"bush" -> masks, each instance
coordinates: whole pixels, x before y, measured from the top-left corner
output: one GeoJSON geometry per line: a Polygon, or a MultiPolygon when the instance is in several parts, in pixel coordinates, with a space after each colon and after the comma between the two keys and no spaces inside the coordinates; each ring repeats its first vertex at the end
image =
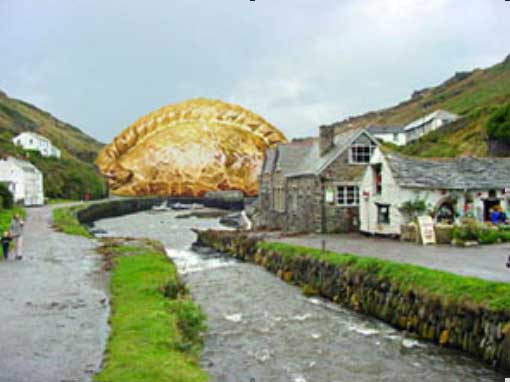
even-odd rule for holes
{"type": "Polygon", "coordinates": [[[492,113],[487,124],[487,132],[490,137],[510,144],[510,103],[502,106],[492,113]]]}
{"type": "Polygon", "coordinates": [[[494,227],[479,223],[473,219],[463,219],[462,225],[455,227],[453,231],[453,239],[461,242],[472,241],[476,241],[482,244],[494,244],[500,242],[510,242],[510,231],[508,231],[507,227],[494,227]]]}
{"type": "Polygon", "coordinates": [[[6,184],[0,183],[0,193],[1,207],[4,209],[12,209],[14,204],[14,199],[6,184]]]}

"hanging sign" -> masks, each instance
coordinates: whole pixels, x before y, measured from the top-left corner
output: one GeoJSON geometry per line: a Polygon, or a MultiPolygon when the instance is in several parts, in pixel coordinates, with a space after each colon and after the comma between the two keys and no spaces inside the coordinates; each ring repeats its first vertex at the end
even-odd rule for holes
{"type": "Polygon", "coordinates": [[[326,203],[334,203],[334,190],[331,188],[327,188],[325,193],[325,197],[326,203]]]}
{"type": "Polygon", "coordinates": [[[433,219],[429,215],[425,216],[418,216],[418,223],[421,237],[423,245],[432,244],[436,244],[436,238],[433,219]]]}

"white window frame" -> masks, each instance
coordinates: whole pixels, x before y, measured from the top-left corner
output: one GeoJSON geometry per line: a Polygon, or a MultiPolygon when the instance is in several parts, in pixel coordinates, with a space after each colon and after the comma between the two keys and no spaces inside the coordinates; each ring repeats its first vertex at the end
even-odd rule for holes
{"type": "MultiPolygon", "coordinates": [[[[359,165],[365,165],[369,164],[376,146],[373,142],[368,143],[370,144],[364,144],[356,143],[352,144],[349,148],[349,162],[350,164],[359,165]],[[368,161],[359,161],[355,160],[354,150],[360,148],[368,148],[369,150],[369,154],[368,161]]],[[[358,156],[359,154],[355,155],[358,156]]]]}
{"type": "Polygon", "coordinates": [[[358,184],[348,183],[335,183],[335,205],[339,207],[358,207],[360,203],[360,189],[358,184]],[[349,196],[349,188],[354,188],[353,197],[353,203],[347,203],[349,196]],[[344,203],[339,203],[340,196],[340,189],[342,189],[344,203]]]}

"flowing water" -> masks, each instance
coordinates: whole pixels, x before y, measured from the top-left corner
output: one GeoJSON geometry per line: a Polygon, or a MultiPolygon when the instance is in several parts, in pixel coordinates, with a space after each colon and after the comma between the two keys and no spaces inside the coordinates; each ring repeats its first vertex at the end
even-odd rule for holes
{"type": "Polygon", "coordinates": [[[107,231],[109,236],[148,237],[162,241],[166,246],[168,254],[177,265],[181,275],[188,285],[196,302],[200,304],[208,316],[208,330],[202,362],[214,382],[317,382],[432,381],[436,382],[471,381],[504,381],[504,376],[484,366],[479,362],[458,352],[414,340],[376,320],[357,314],[321,299],[304,297],[298,288],[288,285],[258,266],[239,262],[219,255],[193,252],[190,247],[195,238],[191,228],[219,228],[217,220],[196,218],[176,219],[177,212],[152,213],[143,212],[118,218],[100,220],[95,225],[107,231]]]}

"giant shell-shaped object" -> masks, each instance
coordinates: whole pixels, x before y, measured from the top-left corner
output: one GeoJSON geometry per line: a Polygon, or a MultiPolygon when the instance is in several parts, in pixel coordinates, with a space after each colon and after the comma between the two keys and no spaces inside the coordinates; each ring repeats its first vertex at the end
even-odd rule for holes
{"type": "Polygon", "coordinates": [[[259,116],[239,106],[226,103],[218,100],[198,99],[169,105],[142,117],[116,137],[113,142],[101,150],[96,160],[97,165],[102,173],[108,178],[110,189],[114,194],[129,196],[154,195],[189,196],[203,196],[207,191],[230,190],[239,190],[248,196],[256,195],[258,191],[257,179],[266,149],[280,143],[286,142],[285,136],[277,129],[259,116]]]}

